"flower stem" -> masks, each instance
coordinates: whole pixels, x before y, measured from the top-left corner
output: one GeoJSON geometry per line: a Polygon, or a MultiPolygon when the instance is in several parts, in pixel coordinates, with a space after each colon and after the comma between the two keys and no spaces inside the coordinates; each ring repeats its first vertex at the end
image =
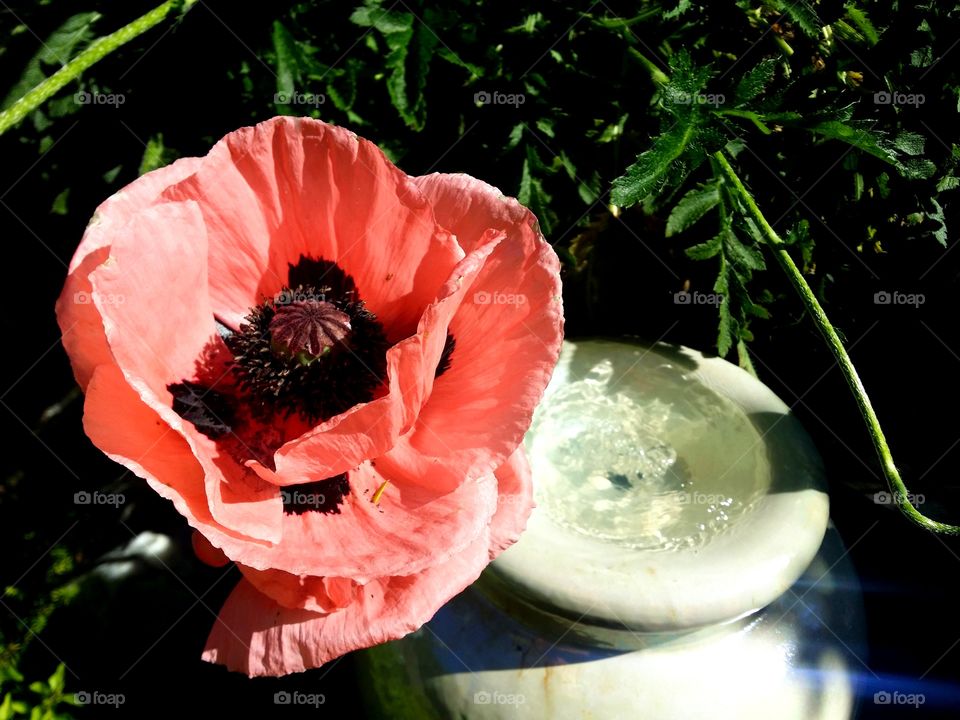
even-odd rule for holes
{"type": "Polygon", "coordinates": [[[713,155],[733,190],[743,203],[749,215],[761,230],[776,257],[831,350],[857,403],[878,456],[895,503],[904,515],[914,523],[930,531],[952,535],[960,535],[960,526],[935,521],[922,514],[910,501],[908,491],[899,474],[877,416],[856,370],[839,337],[813,292],[787,250],[787,246],[762,214],[753,197],[745,187],[721,150],[713,155]]]}
{"type": "Polygon", "coordinates": [[[171,12],[182,8],[185,11],[198,0],[168,0],[159,6],[116,31],[93,42],[88,47],[51,76],[45,79],[8,108],[0,113],[0,135],[16,125],[67,84],[76,79],[87,69],[114,51],[163,21],[171,12]]]}

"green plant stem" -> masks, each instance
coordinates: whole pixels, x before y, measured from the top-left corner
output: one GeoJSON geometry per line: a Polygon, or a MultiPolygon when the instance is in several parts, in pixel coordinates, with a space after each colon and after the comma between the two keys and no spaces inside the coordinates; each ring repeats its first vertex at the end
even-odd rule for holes
{"type": "Polygon", "coordinates": [[[878,456],[895,503],[904,515],[914,523],[928,530],[949,535],[960,535],[960,527],[932,520],[921,513],[910,501],[910,495],[899,474],[877,416],[855,368],[839,337],[813,292],[787,250],[787,246],[768,222],[721,150],[714,157],[736,194],[743,203],[749,215],[761,230],[777,259],[833,353],[854,396],[878,456]]]}
{"type": "Polygon", "coordinates": [[[664,72],[657,67],[655,63],[634,47],[629,47],[628,52],[642,64],[648,72],[653,82],[660,86],[666,85],[670,79],[664,72]]]}
{"type": "Polygon", "coordinates": [[[198,0],[169,0],[149,12],[116,31],[95,41],[58,71],[44,80],[9,107],[0,113],[0,135],[16,125],[30,113],[70,82],[76,79],[87,69],[114,51],[163,21],[171,12],[181,8],[185,11],[198,0]]]}

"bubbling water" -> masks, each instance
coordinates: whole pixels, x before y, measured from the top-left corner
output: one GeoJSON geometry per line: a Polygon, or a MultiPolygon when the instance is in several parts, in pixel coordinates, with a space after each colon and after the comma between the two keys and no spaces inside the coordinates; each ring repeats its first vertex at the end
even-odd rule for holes
{"type": "Polygon", "coordinates": [[[539,408],[526,440],[536,484],[535,497],[550,519],[569,530],[622,546],[644,550],[672,550],[699,547],[734,524],[770,484],[770,471],[763,440],[741,408],[656,352],[637,350],[638,360],[624,372],[607,359],[571,372],[565,383],[548,393],[539,408]]]}

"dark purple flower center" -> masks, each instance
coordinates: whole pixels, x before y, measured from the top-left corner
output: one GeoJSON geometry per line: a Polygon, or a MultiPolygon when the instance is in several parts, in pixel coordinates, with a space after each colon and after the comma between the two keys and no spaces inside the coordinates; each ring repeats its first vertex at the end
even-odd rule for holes
{"type": "Polygon", "coordinates": [[[273,317],[269,323],[269,329],[272,348],[279,354],[297,358],[302,364],[308,364],[321,357],[346,338],[352,329],[349,315],[339,310],[331,303],[309,298],[287,304],[277,305],[273,317]]]}
{"type": "Polygon", "coordinates": [[[291,265],[288,278],[291,284],[250,311],[242,325],[223,339],[233,355],[231,371],[253,412],[266,421],[272,416],[298,415],[309,423],[326,420],[358,404],[371,401],[386,381],[386,338],[381,324],[360,298],[353,279],[332,262],[303,258],[295,265],[291,265]]]}
{"type": "MultiPolygon", "coordinates": [[[[387,340],[382,325],[361,299],[353,279],[333,262],[305,257],[289,268],[286,288],[250,309],[240,327],[230,327],[218,321],[221,342],[212,340],[197,361],[196,376],[169,385],[175,411],[218,444],[219,449],[241,462],[252,457],[272,468],[275,449],[310,426],[375,398],[385,388],[387,340]]],[[[321,481],[285,488],[284,509],[287,513],[317,512],[334,515],[350,490],[348,474],[321,481]]],[[[436,373],[437,378],[448,370],[455,347],[454,337],[448,333],[436,373]]]]}

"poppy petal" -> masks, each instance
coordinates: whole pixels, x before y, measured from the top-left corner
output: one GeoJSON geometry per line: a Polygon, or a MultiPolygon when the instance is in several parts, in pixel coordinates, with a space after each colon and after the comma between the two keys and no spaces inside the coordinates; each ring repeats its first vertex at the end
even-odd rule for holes
{"type": "Polygon", "coordinates": [[[341,610],[326,614],[287,608],[257,590],[253,584],[245,580],[236,587],[223,606],[206,644],[203,659],[253,676],[278,676],[318,667],[351,651],[399,638],[419,628],[433,616],[439,608],[477,578],[487,562],[489,539],[486,531],[463,551],[415,575],[392,577],[367,583],[354,601],[341,610]]]}
{"type": "Polygon", "coordinates": [[[504,550],[519,540],[534,506],[531,467],[522,444],[495,473],[498,483],[498,505],[490,526],[490,560],[494,559],[504,550]]]}
{"type": "Polygon", "coordinates": [[[240,568],[245,578],[260,592],[269,597],[285,608],[304,609],[316,612],[329,613],[347,606],[357,598],[363,587],[350,578],[299,576],[276,570],[257,570],[241,565],[240,568]]]}
{"type": "Polygon", "coordinates": [[[216,443],[174,412],[169,386],[194,375],[198,358],[211,343],[220,343],[207,295],[206,243],[202,219],[195,203],[164,203],[141,211],[124,227],[111,247],[109,258],[91,275],[94,302],[100,312],[111,353],[130,383],[143,399],[168,424],[185,437],[203,467],[211,513],[217,522],[240,534],[268,542],[279,542],[282,504],[276,488],[230,456],[221,453],[216,443]],[[143,263],[143,247],[153,247],[150,263],[143,263]]]}
{"type": "Polygon", "coordinates": [[[385,475],[378,462],[365,463],[347,474],[350,489],[333,512],[312,511],[284,514],[282,524],[282,541],[274,546],[252,546],[244,549],[241,556],[230,554],[237,561],[257,570],[279,569],[297,576],[348,577],[363,583],[378,577],[415,573],[460,551],[474,540],[487,526],[496,509],[497,500],[496,479],[493,474],[460,484],[450,490],[428,476],[413,482],[408,477],[385,475]],[[373,498],[380,488],[384,488],[376,504],[373,498]]]}
{"type": "Polygon", "coordinates": [[[490,473],[502,465],[519,445],[556,364],[564,334],[558,257],[540,233],[534,215],[514,200],[503,196],[496,188],[464,175],[432,175],[417,179],[419,186],[434,206],[439,222],[452,231],[468,253],[480,245],[491,228],[505,233],[505,239],[494,249],[449,325],[457,343],[448,370],[434,382],[429,400],[424,406],[412,431],[401,438],[386,458],[409,470],[423,471],[439,463],[467,478],[490,473]]]}
{"type": "Polygon", "coordinates": [[[422,312],[463,254],[455,240],[434,221],[432,210],[411,179],[394,166],[378,147],[347,130],[311,119],[282,116],[230,133],[212,148],[194,175],[166,191],[166,198],[199,202],[210,240],[210,292],[215,313],[238,324],[250,308],[280,291],[287,282],[289,265],[304,256],[333,261],[356,282],[360,296],[383,324],[392,343],[413,333],[422,312]]]}
{"type": "Polygon", "coordinates": [[[82,390],[85,390],[96,365],[113,362],[105,337],[99,313],[91,298],[92,289],[88,275],[107,259],[114,231],[130,219],[131,215],[153,203],[168,186],[190,175],[199,166],[200,158],[183,158],[169,165],[144,175],[122,189],[99,205],[86,229],[70,265],[64,287],[56,304],[56,313],[64,344],[76,379],[82,390]]]}
{"type": "Polygon", "coordinates": [[[357,466],[366,458],[376,457],[389,450],[401,433],[406,433],[415,421],[432,389],[436,369],[442,354],[450,323],[487,259],[503,237],[503,233],[491,232],[475,250],[458,264],[422,317],[415,335],[395,345],[387,352],[390,395],[349,411],[286,443],[275,453],[276,477],[281,484],[297,484],[333,476],[357,466]],[[369,411],[369,406],[378,406],[376,414],[369,411]]]}

